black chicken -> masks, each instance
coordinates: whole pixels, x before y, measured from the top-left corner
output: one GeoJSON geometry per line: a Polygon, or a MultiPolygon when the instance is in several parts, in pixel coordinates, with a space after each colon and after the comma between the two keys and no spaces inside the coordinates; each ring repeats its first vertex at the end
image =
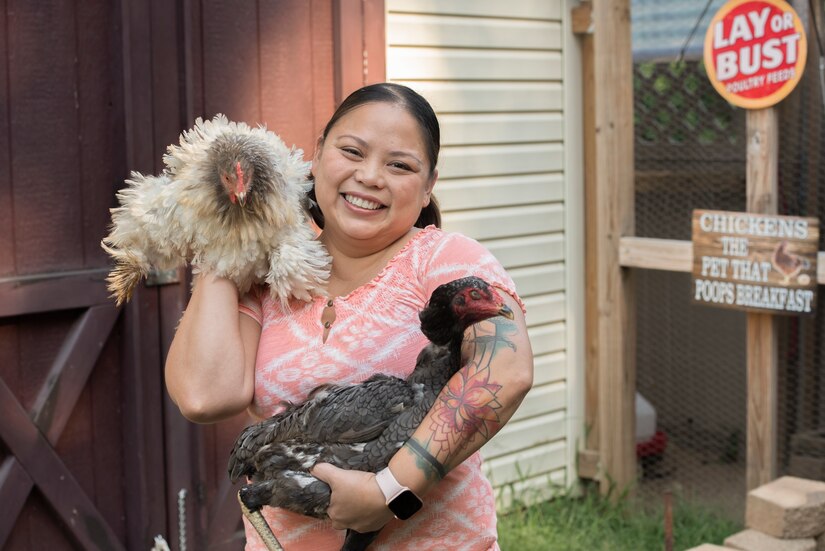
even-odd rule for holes
{"type": "MultiPolygon", "coordinates": [[[[478,277],[467,277],[439,286],[433,293],[427,306],[420,314],[421,330],[431,342],[420,352],[414,370],[406,380],[380,373],[359,384],[346,385],[328,384],[314,389],[303,404],[286,404],[286,409],[270,418],[247,428],[240,434],[230,455],[229,474],[233,482],[243,475],[252,480],[240,490],[240,500],[253,512],[265,505],[275,506],[318,518],[325,518],[330,496],[330,487],[308,473],[316,463],[327,462],[341,468],[375,472],[387,466],[391,457],[411,436],[433,404],[440,391],[461,366],[461,346],[465,330],[474,323],[499,315],[513,319],[513,313],[494,289],[478,277]]],[[[341,550],[352,551],[366,549],[379,532],[364,534],[349,530],[341,550]]]]}

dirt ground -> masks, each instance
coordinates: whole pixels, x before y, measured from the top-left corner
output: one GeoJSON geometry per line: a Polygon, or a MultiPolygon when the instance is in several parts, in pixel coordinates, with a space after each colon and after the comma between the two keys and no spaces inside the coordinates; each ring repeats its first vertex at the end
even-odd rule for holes
{"type": "Polygon", "coordinates": [[[721,461],[719,457],[708,453],[680,447],[675,442],[671,442],[662,459],[644,468],[644,476],[641,476],[637,496],[646,505],[659,505],[663,502],[665,493],[670,489],[675,499],[682,499],[714,509],[734,520],[742,521],[744,517],[746,494],[746,468],[744,461],[728,462],[721,461]]]}

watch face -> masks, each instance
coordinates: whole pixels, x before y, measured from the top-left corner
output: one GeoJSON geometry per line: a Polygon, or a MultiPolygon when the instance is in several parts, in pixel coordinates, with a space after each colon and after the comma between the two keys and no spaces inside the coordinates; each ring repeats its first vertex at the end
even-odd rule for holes
{"type": "Polygon", "coordinates": [[[422,507],[422,501],[410,490],[405,490],[393,499],[388,505],[389,508],[397,518],[404,520],[408,519],[422,507]]]}

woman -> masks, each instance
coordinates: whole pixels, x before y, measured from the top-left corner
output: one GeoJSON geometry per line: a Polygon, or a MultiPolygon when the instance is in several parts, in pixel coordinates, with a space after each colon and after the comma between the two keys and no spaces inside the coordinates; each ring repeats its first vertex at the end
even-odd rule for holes
{"type": "MultiPolygon", "coordinates": [[[[513,322],[497,317],[469,328],[463,352],[465,367],[454,376],[409,442],[394,455],[388,467],[396,487],[408,487],[425,505],[408,520],[398,520],[387,506],[387,472],[377,475],[319,464],[311,472],[332,487],[328,522],[265,507],[265,516],[286,550],[338,550],[346,527],[363,533],[386,526],[370,549],[497,549],[493,490],[481,472],[481,460],[476,451],[508,421],[532,384],[532,355],[521,305],[512,281],[492,255],[472,239],[438,230],[440,218],[432,193],[437,177],[439,126],[431,107],[418,93],[397,84],[370,85],[353,93],[338,108],[319,139],[313,161],[315,219],[333,261],[327,297],[308,303],[293,301],[286,308],[264,292],[240,297],[231,282],[207,274],[199,277],[170,350],[166,368],[166,387],[183,414],[194,422],[215,422],[247,409],[261,419],[273,414],[282,400],[303,401],[311,389],[325,382],[361,382],[377,371],[405,377],[414,367],[416,355],[427,342],[420,331],[417,315],[436,286],[465,275],[478,275],[498,288],[515,315],[513,322]]],[[[247,525],[248,549],[263,549],[254,531],[247,525]]]]}

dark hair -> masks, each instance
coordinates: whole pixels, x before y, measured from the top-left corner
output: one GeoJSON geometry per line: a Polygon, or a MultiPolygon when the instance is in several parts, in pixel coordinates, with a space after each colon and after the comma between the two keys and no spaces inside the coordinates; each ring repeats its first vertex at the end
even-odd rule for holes
{"type": "MultiPolygon", "coordinates": [[[[424,142],[427,159],[430,165],[428,176],[432,177],[435,171],[440,148],[440,130],[437,118],[432,108],[425,98],[413,90],[405,86],[393,83],[378,83],[363,87],[350,94],[338,107],[325,127],[320,141],[325,140],[331,130],[340,119],[354,109],[368,103],[384,102],[401,106],[418,122],[424,142]]],[[[439,207],[435,197],[431,194],[429,204],[423,208],[414,226],[421,228],[431,225],[441,227],[441,217],[439,207]]],[[[310,214],[317,225],[322,229],[324,224],[323,214],[318,206],[314,187],[307,193],[310,200],[310,214]]]]}

